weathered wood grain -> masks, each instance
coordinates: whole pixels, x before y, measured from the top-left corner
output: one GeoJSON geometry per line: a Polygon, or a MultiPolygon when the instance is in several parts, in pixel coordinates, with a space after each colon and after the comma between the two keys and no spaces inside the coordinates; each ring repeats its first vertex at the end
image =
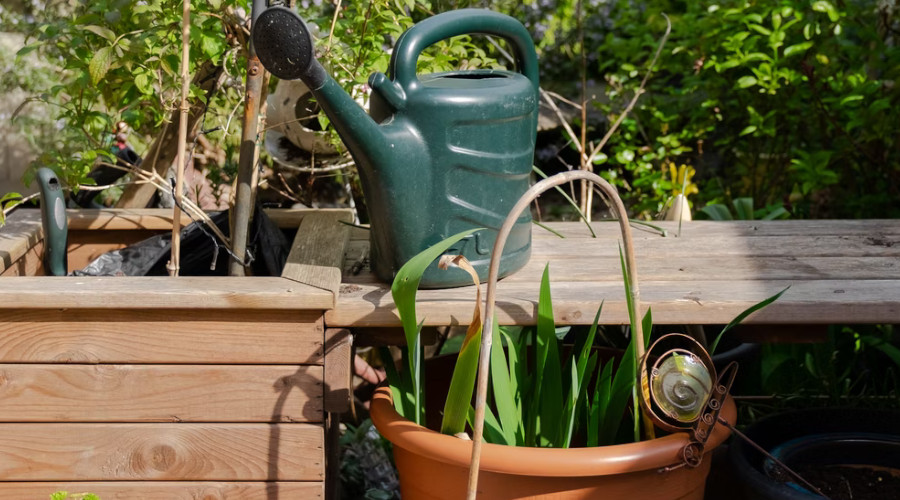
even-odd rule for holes
{"type": "MultiPolygon", "coordinates": [[[[900,322],[900,220],[856,220],[848,221],[699,221],[684,223],[678,236],[678,222],[653,223],[665,229],[667,236],[641,225],[633,225],[639,282],[644,306],[652,307],[655,322],[663,324],[724,324],[747,308],[791,284],[791,290],[777,302],[747,320],[759,324],[900,322]]],[[[527,266],[500,281],[497,292],[499,322],[509,324],[533,324],[541,274],[549,261],[556,319],[557,323],[589,324],[600,304],[604,302],[603,324],[627,323],[618,251],[621,239],[617,224],[606,221],[592,223],[598,238],[592,238],[582,222],[550,223],[565,239],[541,228],[534,228],[532,255],[527,266]]],[[[389,284],[379,283],[365,265],[360,269],[358,255],[365,254],[366,236],[363,231],[353,230],[344,263],[344,279],[336,308],[326,313],[325,321],[329,327],[392,326],[400,325],[389,292],[389,284]]],[[[465,324],[473,309],[474,291],[469,287],[456,289],[419,291],[417,306],[419,317],[429,325],[465,324]]],[[[365,334],[356,340],[366,344],[365,334]]]]}
{"type": "Polygon", "coordinates": [[[0,423],[0,477],[5,481],[227,481],[322,481],[324,476],[323,427],[310,424],[77,424],[44,424],[0,423]]]}
{"type": "Polygon", "coordinates": [[[333,296],[331,292],[278,277],[250,277],[237,279],[229,277],[181,277],[177,279],[166,277],[18,277],[0,281],[0,303],[5,308],[45,308],[49,305],[60,308],[161,309],[193,308],[202,309],[291,309],[323,310],[333,306],[333,296]]]}
{"type": "MultiPolygon", "coordinates": [[[[892,323],[900,320],[900,280],[822,280],[698,281],[641,281],[640,288],[643,308],[651,307],[655,324],[725,324],[747,308],[789,286],[790,290],[775,303],[749,317],[745,322],[766,324],[831,323],[863,322],[868,323],[892,323]]],[[[602,301],[604,310],[600,319],[603,324],[626,324],[628,320],[623,284],[613,282],[567,282],[553,281],[551,285],[555,318],[558,324],[590,324],[602,301]]],[[[395,326],[400,324],[387,287],[379,284],[343,285],[337,308],[325,312],[325,323],[330,326],[395,326]]],[[[468,287],[448,290],[419,290],[417,303],[418,321],[424,319],[426,325],[466,325],[473,312],[474,292],[468,287]]],[[[501,282],[497,294],[497,315],[500,324],[535,324],[538,289],[538,283],[501,282]]]]}
{"type": "Polygon", "coordinates": [[[324,329],[320,311],[286,310],[200,310],[178,309],[174,310],[28,309],[0,309],[0,362],[49,363],[57,362],[94,363],[185,363],[212,364],[237,363],[286,364],[323,364],[324,329]]]}
{"type": "Polygon", "coordinates": [[[117,481],[115,482],[0,482],[0,499],[19,500],[39,499],[44,500],[56,491],[66,491],[72,494],[89,492],[97,495],[103,500],[294,500],[311,500],[324,498],[323,485],[319,482],[205,482],[171,481],[138,482],[130,481],[117,481]]]}
{"type": "Polygon", "coordinates": [[[349,410],[352,388],[351,384],[353,363],[352,354],[352,335],[348,329],[327,329],[326,334],[324,377],[324,387],[325,393],[324,408],[326,412],[335,413],[343,413],[349,410]]]}
{"type": "Polygon", "coordinates": [[[349,228],[345,223],[352,222],[353,218],[351,211],[336,211],[309,215],[301,222],[281,277],[332,292],[335,301],[341,281],[341,267],[344,251],[349,235],[349,228]]]}
{"type": "Polygon", "coordinates": [[[310,422],[323,422],[323,366],[263,365],[92,365],[0,364],[0,422],[310,422]]]}
{"type": "MultiPolygon", "coordinates": [[[[1,268],[0,277],[37,276],[45,274],[42,261],[43,253],[43,242],[41,241],[32,246],[22,254],[8,266],[0,262],[0,270],[1,268]]],[[[0,258],[4,254],[0,251],[0,258]]]]}
{"type": "Polygon", "coordinates": [[[4,270],[12,266],[15,262],[26,254],[29,250],[43,239],[43,234],[40,217],[40,212],[36,210],[19,210],[8,217],[4,226],[0,227],[0,270],[4,270]],[[37,214],[36,219],[32,214],[37,214]]]}

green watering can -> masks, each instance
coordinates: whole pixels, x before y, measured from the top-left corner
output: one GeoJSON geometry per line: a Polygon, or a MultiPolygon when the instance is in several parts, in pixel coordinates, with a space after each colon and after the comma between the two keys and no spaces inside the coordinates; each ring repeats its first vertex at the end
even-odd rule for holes
{"type": "MultiPolygon", "coordinates": [[[[448,253],[461,253],[472,263],[482,280],[486,279],[492,247],[504,218],[529,185],[535,144],[539,97],[538,64],[532,39],[522,24],[509,16],[481,9],[464,9],[440,14],[416,24],[398,39],[387,74],[375,73],[370,78],[370,116],[330,77],[315,57],[314,42],[304,21],[291,10],[277,5],[264,11],[253,24],[252,41],[262,66],[280,79],[300,79],[308,86],[356,161],[371,219],[371,265],[379,279],[391,282],[397,270],[420,251],[458,232],[477,227],[485,228],[457,244],[448,253]],[[511,42],[519,71],[476,70],[417,75],[416,64],[420,53],[429,46],[449,37],[473,33],[496,35],[511,42]]],[[[500,262],[501,278],[527,264],[531,249],[531,217],[528,213],[517,221],[500,262]]],[[[460,269],[441,271],[433,263],[422,278],[421,287],[436,288],[469,285],[472,279],[460,269]]]]}

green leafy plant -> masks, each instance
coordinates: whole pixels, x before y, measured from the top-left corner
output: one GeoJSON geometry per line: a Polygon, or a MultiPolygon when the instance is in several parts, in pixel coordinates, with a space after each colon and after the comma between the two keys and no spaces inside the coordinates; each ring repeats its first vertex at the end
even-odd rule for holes
{"type": "Polygon", "coordinates": [[[59,491],[50,495],[50,500],[100,500],[100,497],[94,494],[90,493],[73,493],[71,494],[66,491],[59,491]]]}
{"type": "Polygon", "coordinates": [[[772,205],[754,210],[754,199],[747,197],[733,199],[732,203],[733,211],[726,205],[718,203],[709,204],[701,208],[700,212],[710,219],[719,221],[736,220],[771,220],[787,218],[790,214],[783,206],[777,205],[772,205]]]}
{"type": "MultiPolygon", "coordinates": [[[[627,303],[632,331],[645,331],[644,339],[632,335],[623,355],[605,358],[593,350],[602,304],[586,336],[575,339],[574,345],[564,345],[554,322],[549,269],[547,265],[541,279],[535,328],[500,328],[495,330],[491,352],[490,377],[491,398],[485,416],[485,441],[515,446],[568,448],[576,444],[599,446],[641,439],[641,405],[635,403],[637,377],[636,342],[642,342],[645,349],[653,325],[650,309],[642,319],[629,297],[627,303]],[[632,431],[623,439],[622,426],[631,419],[632,431]],[[639,320],[643,329],[634,328],[639,320]]],[[[422,376],[423,364],[419,335],[424,320],[418,320],[415,311],[416,292],[420,278],[430,263],[473,230],[453,236],[422,252],[401,268],[392,286],[392,292],[406,337],[401,371],[388,362],[386,369],[396,409],[401,415],[422,425],[425,420],[422,376]]],[[[471,405],[478,362],[482,317],[476,306],[476,312],[460,349],[445,402],[441,431],[454,436],[465,431],[465,423],[473,424],[474,410],[471,405]]],[[[784,291],[743,311],[716,339],[716,345],[724,333],[752,313],[778,299],[784,291]]],[[[627,298],[631,280],[622,257],[623,280],[627,298]]]]}

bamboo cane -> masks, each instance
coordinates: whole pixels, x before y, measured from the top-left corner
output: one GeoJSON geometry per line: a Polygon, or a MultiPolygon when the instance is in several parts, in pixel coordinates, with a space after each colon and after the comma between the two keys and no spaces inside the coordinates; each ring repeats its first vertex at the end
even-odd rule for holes
{"type": "Polygon", "coordinates": [[[170,276],[178,276],[180,268],[181,220],[181,210],[183,194],[183,187],[188,116],[190,109],[188,102],[188,97],[190,88],[189,71],[190,25],[190,0],[183,0],[182,33],[181,82],[181,94],[178,145],[178,149],[175,163],[176,179],[174,197],[173,220],[170,261],[166,264],[170,276]]]}
{"type": "MultiPolygon", "coordinates": [[[[506,241],[512,228],[523,211],[543,192],[554,187],[578,180],[595,184],[606,194],[612,210],[618,219],[622,235],[626,266],[631,277],[631,286],[629,291],[638,317],[633,326],[632,336],[640,340],[635,343],[635,360],[643,359],[645,349],[642,339],[644,338],[640,316],[641,310],[637,271],[631,231],[626,210],[614,187],[594,173],[580,170],[574,170],[561,173],[545,179],[533,185],[518,201],[507,216],[498,233],[492,253],[487,284],[486,301],[476,389],[475,415],[473,444],[468,481],[467,500],[475,500],[476,496],[481,451],[482,447],[490,357],[492,343],[496,288],[498,279],[500,258],[506,241]]],[[[645,418],[645,426],[649,425],[645,418]]]]}

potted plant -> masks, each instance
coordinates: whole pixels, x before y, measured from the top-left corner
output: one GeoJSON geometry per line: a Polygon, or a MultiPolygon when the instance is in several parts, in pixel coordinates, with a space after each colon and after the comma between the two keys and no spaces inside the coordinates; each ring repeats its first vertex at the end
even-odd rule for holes
{"type": "MultiPolygon", "coordinates": [[[[480,497],[485,498],[595,498],[600,494],[610,498],[702,499],[710,462],[702,456],[723,442],[731,432],[726,425],[713,425],[718,421],[735,423],[735,404],[724,395],[709,361],[707,386],[693,387],[693,373],[679,386],[691,394],[679,403],[692,408],[685,420],[695,426],[693,432],[674,432],[657,437],[658,426],[674,431],[670,424],[651,421],[649,416],[665,412],[648,395],[657,375],[646,368],[646,339],[653,321],[649,309],[641,321],[633,249],[624,208],[613,188],[594,174],[571,170],[540,182],[527,191],[506,219],[512,222],[543,190],[577,179],[589,179],[606,191],[620,217],[625,249],[622,262],[632,333],[630,344],[618,361],[603,359],[591,350],[600,310],[588,335],[570,348],[562,347],[555,335],[547,270],[542,281],[535,333],[516,337],[493,327],[494,290],[497,278],[496,263],[492,261],[483,315],[479,288],[476,299],[478,306],[454,367],[439,432],[424,427],[423,365],[418,333],[420,326],[415,313],[415,293],[422,270],[455,242],[472,231],[460,233],[412,258],[398,273],[391,289],[407,339],[401,371],[387,365],[390,384],[377,390],[370,412],[377,429],[392,442],[404,499],[480,497]],[[476,374],[478,378],[477,402],[471,406],[476,374]],[[491,406],[487,405],[488,372],[491,380],[491,406]],[[624,433],[630,442],[621,444],[617,437],[624,433]],[[490,347],[505,341],[506,349],[490,347]],[[468,439],[467,427],[474,431],[473,440],[468,439]],[[630,418],[634,426],[621,425],[630,418]]],[[[497,262],[510,224],[502,226],[492,256],[497,262]]],[[[749,309],[741,318],[770,302],[774,297],[749,309]]],[[[454,259],[465,270],[466,262],[454,259]]]]}

